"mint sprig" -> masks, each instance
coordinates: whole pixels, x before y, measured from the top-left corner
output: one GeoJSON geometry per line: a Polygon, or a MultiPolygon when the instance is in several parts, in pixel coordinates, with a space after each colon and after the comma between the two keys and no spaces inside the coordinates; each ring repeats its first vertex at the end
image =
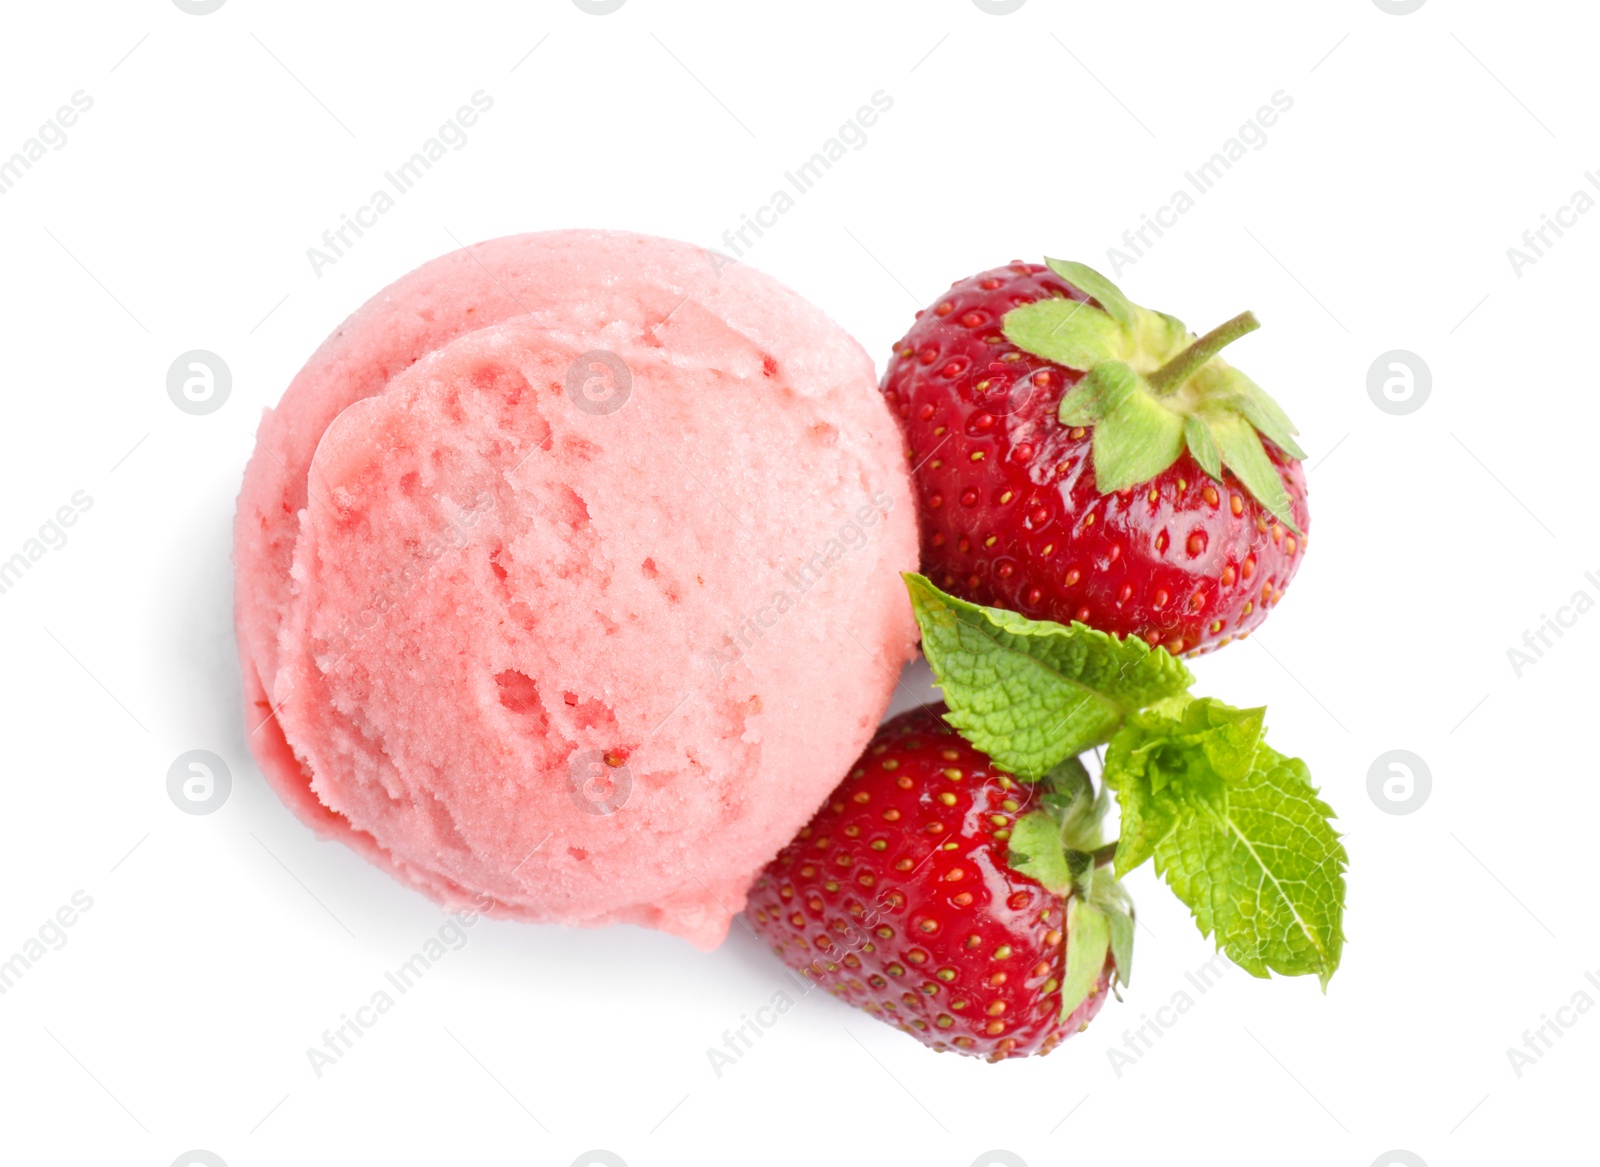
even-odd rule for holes
{"type": "Polygon", "coordinates": [[[1333,811],[1319,798],[1305,763],[1272,750],[1262,739],[1264,710],[1238,710],[1211,699],[1196,699],[1179,708],[1154,709],[1136,714],[1113,738],[1106,753],[1104,782],[1116,792],[1122,815],[1122,831],[1114,863],[1119,877],[1153,857],[1156,871],[1191,910],[1200,928],[1239,966],[1256,976],[1317,974],[1324,988],[1339,964],[1343,943],[1342,919],[1347,855],[1330,823],[1333,811]]]}
{"type": "Polygon", "coordinates": [[[1069,626],[1028,619],[1010,611],[976,605],[945,594],[922,575],[908,573],[904,576],[922,636],[923,651],[942,686],[950,712],[946,719],[999,767],[1027,780],[1036,780],[1064,759],[1107,741],[1128,715],[1159,700],[1182,693],[1194,679],[1186,667],[1168,653],[1134,638],[1121,640],[1078,623],[1069,626]]]}
{"type": "Polygon", "coordinates": [[[1341,959],[1347,854],[1303,762],[1266,745],[1264,709],[1239,709],[1186,691],[1194,679],[1183,663],[1135,638],[1120,639],[1076,623],[1065,626],[959,600],[918,574],[904,576],[923,638],[923,650],[946,697],[946,720],[999,767],[1037,785],[1038,803],[1013,828],[1008,861],[1013,869],[1068,897],[1070,943],[1063,981],[1063,1017],[1093,992],[1109,952],[1118,981],[1128,982],[1133,914],[1117,880],[1148,860],[1228,957],[1255,976],[1316,974],[1325,988],[1341,959]],[[1076,754],[1106,743],[1102,789],[1097,796],[1076,754]],[[1100,831],[1110,791],[1117,797],[1121,825],[1113,856],[1100,831]]]}

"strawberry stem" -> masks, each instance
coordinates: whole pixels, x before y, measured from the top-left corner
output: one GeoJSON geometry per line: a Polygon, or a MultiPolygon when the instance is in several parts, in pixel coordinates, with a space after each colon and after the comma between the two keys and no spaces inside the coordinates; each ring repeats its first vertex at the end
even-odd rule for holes
{"type": "Polygon", "coordinates": [[[1196,371],[1234,341],[1261,327],[1251,311],[1245,311],[1211,330],[1148,377],[1149,384],[1159,393],[1166,394],[1180,386],[1196,371]]]}
{"type": "Polygon", "coordinates": [[[1110,864],[1114,859],[1118,846],[1118,842],[1114,841],[1095,850],[1091,854],[1096,866],[1104,866],[1110,864]]]}

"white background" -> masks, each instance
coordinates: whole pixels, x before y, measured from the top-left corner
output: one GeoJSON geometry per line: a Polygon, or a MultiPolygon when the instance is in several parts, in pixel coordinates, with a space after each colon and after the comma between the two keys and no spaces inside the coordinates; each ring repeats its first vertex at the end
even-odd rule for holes
{"type": "Polygon", "coordinates": [[[7,355],[0,446],[0,559],[82,489],[94,505],[0,602],[6,768],[0,840],[0,958],[82,889],[94,905],[0,1001],[0,1161],[166,1165],[200,1147],[233,1166],[367,1163],[567,1163],[596,1147],[630,1164],[967,1164],[996,1147],[1029,1162],[1300,1164],[1482,1164],[1591,1157],[1600,1008],[1518,1078],[1505,1053],[1600,971],[1593,879],[1597,614],[1586,614],[1519,679],[1506,652],[1600,569],[1594,514],[1594,282],[1600,215],[1589,214],[1518,277],[1505,252],[1599,168],[1588,6],[1430,2],[1410,16],[1347,3],[1028,4],[997,17],[964,0],[766,5],[629,0],[615,15],[587,16],[567,0],[449,4],[229,0],[215,15],[187,16],[167,0],[5,6],[0,77],[0,158],[17,148],[80,88],[94,108],[0,200],[0,316],[7,355]],[[771,956],[739,929],[710,956],[660,934],[483,924],[319,1081],[304,1054],[443,922],[438,910],[336,844],[318,842],[267,791],[244,746],[230,614],[229,522],[256,421],[325,334],[382,284],[461,242],[561,226],[627,227],[713,246],[880,88],[895,106],[746,258],[826,307],[882,361],[918,306],[974,270],[1050,252],[1095,264],[1279,89],[1294,108],[1119,281],[1132,297],[1205,328],[1249,306],[1266,324],[1233,354],[1297,419],[1309,459],[1314,536],[1303,572],[1261,635],[1195,664],[1203,691],[1269,708],[1274,743],[1306,758],[1340,815],[1351,857],[1347,958],[1325,997],[1311,980],[1257,982],[1234,970],[1120,1077],[1106,1054],[1210,955],[1181,906],[1145,872],[1131,880],[1143,919],[1132,989],[1052,1057],[999,1065],[939,1054],[831,1000],[806,1000],[719,1080],[704,1053],[780,987],[771,956]],[[470,137],[320,278],[305,252],[479,88],[495,100],[470,137]],[[233,769],[232,798],[208,817],[180,814],[165,792],[168,763],[194,747],[216,751],[233,769]],[[168,364],[201,347],[232,367],[232,397],[208,417],[180,413],[165,394],[168,364]],[[1367,395],[1368,366],[1392,348],[1418,353],[1432,370],[1432,397],[1407,417],[1382,412],[1367,395]],[[1368,793],[1368,766],[1395,747],[1427,760],[1433,793],[1413,815],[1387,814],[1368,793]]]}

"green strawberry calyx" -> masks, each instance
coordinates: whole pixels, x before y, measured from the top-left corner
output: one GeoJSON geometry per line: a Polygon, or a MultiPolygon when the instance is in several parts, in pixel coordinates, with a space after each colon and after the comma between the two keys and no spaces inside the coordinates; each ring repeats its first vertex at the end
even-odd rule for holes
{"type": "Polygon", "coordinates": [[[1003,317],[1003,332],[1013,344],[1033,355],[1085,373],[1061,398],[1057,416],[1062,425],[1093,428],[1091,456],[1098,487],[1107,494],[1123,491],[1157,476],[1187,451],[1208,475],[1220,482],[1228,472],[1284,525],[1299,534],[1283,479],[1261,442],[1264,436],[1295,460],[1306,456],[1295,440],[1297,429],[1276,402],[1250,378],[1218,356],[1227,345],[1260,327],[1253,313],[1244,312],[1198,338],[1177,318],[1133,304],[1113,282],[1085,264],[1047,258],[1047,267],[1094,302],[1052,298],[1017,307],[1003,317]]]}
{"type": "Polygon", "coordinates": [[[1108,952],[1111,958],[1113,988],[1130,983],[1134,924],[1133,904],[1110,868],[1118,843],[1105,843],[1102,824],[1109,805],[1109,788],[1103,785],[1097,794],[1082,761],[1072,756],[1055,767],[1035,785],[1036,807],[1017,820],[1009,840],[1007,862],[1012,869],[1041,883],[1048,890],[1066,898],[1067,958],[1062,980],[1060,1015],[1065,1020],[1092,994],[1105,969],[1108,952]]]}
{"type": "Polygon", "coordinates": [[[1067,968],[1063,978],[1063,1017],[1092,993],[1110,951],[1117,983],[1128,983],[1133,913],[1117,881],[1148,860],[1221,951],[1254,976],[1315,974],[1325,988],[1342,957],[1347,855],[1304,762],[1275,751],[1266,741],[1265,709],[1240,709],[1188,692],[1194,676],[1170,654],[1132,637],[1120,641],[1081,624],[1059,625],[952,598],[919,574],[905,575],[926,658],[944,694],[948,722],[996,766],[1033,785],[1034,805],[1014,824],[1007,860],[1012,869],[1067,897],[1067,968]],[[1098,793],[1077,755],[1102,744],[1105,750],[1098,793]],[[1108,845],[1100,828],[1114,795],[1120,837],[1108,845]]]}

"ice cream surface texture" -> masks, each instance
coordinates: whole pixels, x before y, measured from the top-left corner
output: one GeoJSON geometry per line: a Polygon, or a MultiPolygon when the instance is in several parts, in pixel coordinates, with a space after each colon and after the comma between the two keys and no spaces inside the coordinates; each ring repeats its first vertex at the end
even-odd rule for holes
{"type": "Polygon", "coordinates": [[[872,736],[916,636],[899,572],[916,568],[916,527],[902,444],[863,349],[815,307],[764,275],[686,244],[618,232],[566,231],[501,238],[437,258],[376,295],[323,344],[261,424],[240,499],[235,532],[236,612],[251,747],[274,789],[300,817],[446,905],[491,904],[490,914],[581,925],[627,922],[660,928],[708,948],[720,942],[754,875],[810,817],[872,736]]]}

